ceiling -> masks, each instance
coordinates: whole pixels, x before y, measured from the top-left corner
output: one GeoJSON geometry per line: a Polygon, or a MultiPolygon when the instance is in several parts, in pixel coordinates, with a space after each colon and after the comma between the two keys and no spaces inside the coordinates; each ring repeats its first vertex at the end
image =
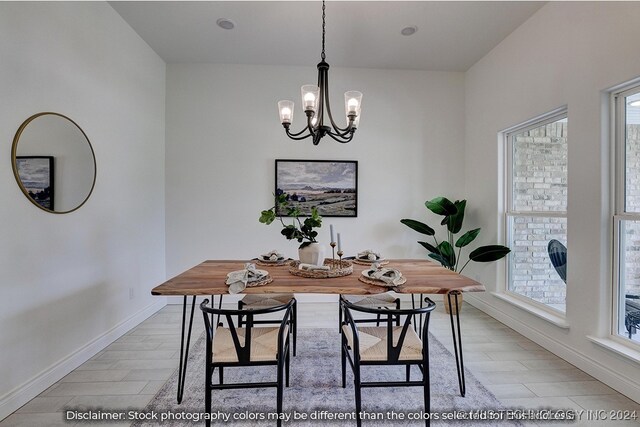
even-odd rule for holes
{"type": "MultiPolygon", "coordinates": [[[[465,71],[486,54],[541,7],[545,2],[506,1],[502,2],[414,2],[329,1],[326,6],[327,23],[326,46],[327,62],[334,66],[349,67],[451,71],[465,71]],[[419,30],[412,36],[401,36],[401,28],[416,25],[419,30]]],[[[109,2],[129,24],[167,63],[216,63],[308,66],[319,62],[321,47],[321,1],[245,1],[193,2],[165,1],[109,2]],[[236,24],[234,30],[225,30],[215,25],[218,18],[228,18],[236,24]]]]}

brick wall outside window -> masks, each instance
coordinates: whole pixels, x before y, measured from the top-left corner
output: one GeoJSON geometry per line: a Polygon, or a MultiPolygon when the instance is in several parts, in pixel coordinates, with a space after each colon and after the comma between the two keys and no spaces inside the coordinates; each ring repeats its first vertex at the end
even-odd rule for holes
{"type": "Polygon", "coordinates": [[[551,264],[547,251],[547,245],[552,238],[567,244],[567,222],[565,217],[526,216],[526,212],[544,213],[549,212],[562,213],[567,211],[567,122],[565,120],[552,123],[513,136],[512,193],[512,210],[525,214],[511,217],[510,221],[511,239],[510,269],[511,275],[510,290],[545,304],[556,305],[564,305],[566,298],[566,287],[551,264]]]}

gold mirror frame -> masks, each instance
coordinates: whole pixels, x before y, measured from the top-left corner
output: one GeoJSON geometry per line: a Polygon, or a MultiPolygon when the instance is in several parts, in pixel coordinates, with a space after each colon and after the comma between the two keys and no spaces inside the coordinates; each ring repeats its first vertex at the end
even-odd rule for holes
{"type": "Polygon", "coordinates": [[[62,114],[54,112],[41,112],[31,116],[22,123],[15,134],[12,145],[11,155],[12,167],[14,176],[22,192],[29,201],[40,209],[47,212],[55,214],[65,214],[73,212],[77,210],[84,205],[91,195],[95,186],[97,174],[97,164],[94,150],[89,139],[81,127],[74,121],[68,117],[62,114]],[[46,208],[39,204],[30,196],[28,191],[23,184],[20,178],[17,167],[17,150],[19,141],[22,134],[26,127],[35,119],[45,115],[52,115],[60,117],[67,120],[77,127],[84,137],[90,149],[92,155],[94,170],[93,180],[89,192],[85,198],[79,205],[72,209],[65,211],[57,211],[46,208]]]}

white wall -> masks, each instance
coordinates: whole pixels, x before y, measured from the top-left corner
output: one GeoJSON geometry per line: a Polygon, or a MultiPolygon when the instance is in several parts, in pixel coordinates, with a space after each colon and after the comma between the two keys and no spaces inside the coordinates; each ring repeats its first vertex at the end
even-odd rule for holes
{"type": "Polygon", "coordinates": [[[0,169],[0,361],[0,420],[130,328],[165,302],[150,296],[149,289],[165,279],[164,234],[164,128],[165,64],[133,31],[107,3],[80,2],[68,3],[25,3],[0,3],[0,159],[4,165],[0,169]],[[39,111],[60,112],[75,120],[84,130],[93,144],[97,160],[97,180],[93,195],[79,211],[65,215],[49,214],[33,206],[21,192],[12,174],[10,155],[14,133],[26,118],[39,111]]]}
{"type": "Polygon", "coordinates": [[[329,223],[341,234],[346,255],[371,247],[390,257],[425,257],[425,251],[416,242],[420,236],[398,222],[402,218],[425,218],[424,201],[438,195],[463,197],[464,87],[462,73],[453,73],[331,68],[330,86],[333,109],[340,123],[344,123],[344,91],[354,89],[364,92],[362,120],[353,142],[340,144],[326,137],[316,147],[309,141],[292,141],[286,136],[278,118],[277,100],[292,99],[296,104],[293,131],[301,129],[300,85],[317,80],[316,67],[294,67],[188,64],[168,64],[167,69],[166,196],[167,276],[173,276],[207,259],[248,259],[274,248],[296,259],[298,243],[285,240],[277,223],[268,226],[258,223],[259,212],[273,205],[274,177],[274,159],[342,159],[359,161],[358,218],[325,218],[318,240],[329,248],[329,223]]]}
{"type": "MultiPolygon", "coordinates": [[[[571,329],[562,329],[494,297],[489,293],[477,296],[476,305],[634,399],[640,402],[640,372],[637,364],[589,341],[587,335],[606,336],[609,330],[611,307],[611,222],[609,210],[609,142],[606,138],[606,119],[603,115],[603,91],[640,75],[640,58],[638,47],[640,36],[640,5],[632,3],[586,2],[553,2],[545,6],[468,71],[465,76],[466,116],[466,192],[473,206],[479,208],[473,219],[488,236],[496,236],[499,219],[498,210],[500,196],[495,182],[499,177],[499,156],[497,134],[500,130],[568,104],[569,125],[568,184],[568,242],[569,256],[567,309],[566,317],[571,329]]],[[[504,264],[471,269],[492,292],[504,278],[501,274],[504,264]]]]}

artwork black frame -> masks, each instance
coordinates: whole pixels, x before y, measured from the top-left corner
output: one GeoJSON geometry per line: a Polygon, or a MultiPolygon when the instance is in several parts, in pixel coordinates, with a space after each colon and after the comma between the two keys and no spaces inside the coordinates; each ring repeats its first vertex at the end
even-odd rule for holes
{"type": "MultiPolygon", "coordinates": [[[[303,190],[315,188],[319,192],[323,187],[326,191],[322,193],[324,198],[328,194],[340,194],[348,200],[316,205],[321,216],[326,217],[357,217],[358,197],[358,161],[352,160],[316,160],[294,159],[275,159],[275,194],[281,191],[296,195],[287,186],[299,187],[303,190]],[[286,175],[286,169],[296,165],[311,175],[318,174],[317,179],[305,182],[287,183],[282,175],[286,175]],[[339,183],[333,182],[334,186],[329,188],[332,183],[328,178],[335,178],[335,173],[342,169],[342,175],[348,177],[339,183]],[[323,176],[323,171],[327,173],[323,176]],[[350,187],[343,186],[350,185],[350,187]]],[[[290,200],[290,205],[298,206],[302,212],[300,216],[309,216],[311,212],[311,205],[309,201],[290,200]]],[[[288,216],[285,211],[277,210],[277,215],[288,216]]],[[[307,198],[308,194],[302,197],[307,198]]]]}
{"type": "Polygon", "coordinates": [[[40,160],[44,159],[48,160],[48,173],[49,187],[48,198],[39,200],[36,194],[31,191],[25,183],[25,179],[20,174],[20,167],[17,165],[17,173],[19,176],[19,181],[24,193],[28,195],[32,202],[47,210],[54,211],[55,209],[55,183],[54,179],[55,175],[54,170],[55,165],[54,156],[16,156],[16,164],[30,160],[40,160]],[[47,207],[47,199],[49,203],[47,207]]]}

